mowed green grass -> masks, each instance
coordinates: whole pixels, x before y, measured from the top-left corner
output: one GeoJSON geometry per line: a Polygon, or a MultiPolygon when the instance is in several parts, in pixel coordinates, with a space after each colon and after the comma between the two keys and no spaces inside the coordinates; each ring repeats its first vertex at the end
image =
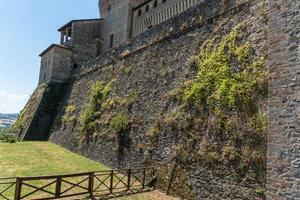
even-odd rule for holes
{"type": "MultiPolygon", "coordinates": [[[[5,143],[0,143],[0,177],[16,177],[39,176],[51,175],[70,174],[75,173],[96,171],[107,170],[108,168],[104,166],[99,163],[73,153],[63,148],[51,143],[47,142],[21,142],[13,144],[5,143]]],[[[151,200],[156,199],[148,195],[150,194],[141,194],[137,195],[120,198],[119,200],[151,200]]],[[[9,197],[13,198],[13,190],[11,190],[6,193],[9,197]]],[[[157,199],[163,199],[162,197],[157,199]]]]}
{"type": "Polygon", "coordinates": [[[51,143],[45,142],[21,142],[13,144],[4,143],[0,143],[0,177],[32,176],[51,175],[66,174],[84,172],[104,170],[107,168],[99,163],[93,161],[73,153],[69,151],[51,143]]]}

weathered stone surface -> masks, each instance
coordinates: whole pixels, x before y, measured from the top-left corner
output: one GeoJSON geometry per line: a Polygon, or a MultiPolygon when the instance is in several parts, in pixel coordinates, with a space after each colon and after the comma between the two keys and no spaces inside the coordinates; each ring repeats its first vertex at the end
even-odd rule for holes
{"type": "MultiPolygon", "coordinates": [[[[138,37],[130,43],[110,52],[94,61],[85,64],[80,73],[76,74],[74,83],[70,92],[70,96],[66,96],[63,108],[70,104],[76,107],[75,116],[77,120],[64,126],[61,121],[64,111],[60,110],[52,126],[50,140],[75,152],[84,155],[112,167],[131,167],[143,165],[150,162],[158,164],[166,162],[175,155],[179,136],[171,130],[166,130],[165,134],[161,134],[155,144],[148,140],[146,134],[156,121],[161,118],[162,113],[169,113],[177,109],[179,104],[175,102],[169,102],[167,97],[168,93],[186,81],[193,79],[196,72],[190,68],[189,60],[191,56],[198,54],[203,42],[215,35],[222,36],[231,31],[236,25],[245,20],[249,22],[245,40],[249,40],[258,54],[263,56],[266,49],[266,33],[267,27],[265,14],[266,10],[265,1],[255,1],[241,5],[223,14],[223,3],[219,0],[213,0],[199,5],[189,11],[154,28],[138,37]],[[80,115],[87,104],[90,85],[97,80],[101,80],[107,83],[116,78],[109,96],[112,99],[117,96],[124,98],[137,91],[140,99],[129,107],[120,106],[104,111],[99,122],[100,126],[97,132],[85,139],[80,130],[80,115]],[[109,131],[109,122],[112,117],[121,112],[129,112],[132,125],[129,135],[125,142],[109,131]]],[[[260,199],[255,190],[264,186],[260,183],[245,181],[239,181],[230,175],[234,172],[224,168],[208,171],[199,168],[199,163],[195,162],[192,166],[181,166],[182,170],[178,177],[178,182],[182,177],[194,195],[193,198],[200,199],[260,199]]],[[[163,189],[166,184],[162,184],[163,189]]],[[[167,174],[171,171],[166,170],[167,174]]]]}
{"type": "MultiPolygon", "coordinates": [[[[167,162],[175,155],[180,135],[172,129],[162,130],[155,142],[149,140],[147,134],[163,113],[169,113],[179,111],[179,103],[175,101],[170,102],[167,97],[168,93],[185,82],[194,78],[195,70],[190,68],[189,57],[198,54],[204,41],[218,35],[223,36],[239,23],[246,20],[249,26],[245,34],[245,40],[250,41],[254,48],[256,54],[264,56],[268,51],[268,64],[270,73],[269,82],[269,133],[268,170],[268,199],[300,199],[300,117],[299,112],[300,92],[300,52],[299,44],[300,14],[300,2],[295,0],[269,0],[269,12],[265,1],[257,0],[247,2],[237,1],[238,6],[224,12],[224,1],[234,6],[234,1],[211,0],[205,1],[176,17],[172,18],[140,35],[128,44],[124,44],[102,56],[92,60],[97,54],[97,47],[90,36],[96,30],[98,25],[78,24],[78,30],[81,35],[78,39],[78,44],[82,43],[82,48],[75,57],[79,62],[85,64],[73,75],[74,80],[68,89],[58,86],[52,94],[43,93],[42,102],[36,110],[28,126],[32,133],[28,139],[43,139],[49,135],[44,135],[50,129],[50,139],[54,142],[63,146],[75,152],[106,164],[112,167],[132,167],[153,163],[158,164],[167,162]],[[118,96],[124,99],[137,92],[139,99],[130,106],[122,106],[114,105],[109,109],[104,111],[98,124],[98,131],[89,137],[84,137],[80,130],[80,116],[88,101],[88,93],[91,84],[97,80],[101,80],[107,83],[116,78],[109,96],[110,100],[118,96]],[[121,139],[109,130],[109,122],[117,113],[127,112],[130,116],[131,127],[128,137],[121,139]],[[63,109],[68,105],[73,105],[77,108],[74,113],[76,120],[66,124],[62,124],[63,109]],[[42,137],[33,134],[43,132],[42,137]],[[38,129],[41,124],[47,129],[38,129]],[[63,96],[58,91],[65,92],[63,96]],[[268,39],[265,35],[269,31],[268,39]]],[[[249,180],[237,180],[233,170],[220,166],[214,169],[202,169],[196,161],[188,165],[180,164],[180,171],[176,173],[176,179],[171,192],[193,199],[257,199],[262,198],[257,194],[265,184],[249,180]],[[175,187],[181,184],[187,187],[175,187]],[[188,190],[193,193],[190,197],[188,190]]],[[[159,185],[164,190],[173,164],[172,162],[161,167],[161,179],[159,185]]]]}
{"type": "Polygon", "coordinates": [[[300,154],[299,131],[300,127],[299,120],[299,94],[300,86],[299,82],[300,60],[300,50],[299,46],[300,42],[300,37],[299,33],[300,25],[300,2],[292,0],[269,0],[270,9],[269,16],[269,69],[270,73],[269,84],[269,141],[268,164],[268,199],[300,199],[300,177],[299,179],[300,167],[299,160],[300,154]]]}
{"type": "Polygon", "coordinates": [[[46,51],[41,54],[40,74],[39,79],[39,85],[43,83],[58,82],[65,82],[69,80],[72,76],[72,62],[71,58],[72,54],[71,50],[63,46],[59,45],[51,45],[46,51]]]}

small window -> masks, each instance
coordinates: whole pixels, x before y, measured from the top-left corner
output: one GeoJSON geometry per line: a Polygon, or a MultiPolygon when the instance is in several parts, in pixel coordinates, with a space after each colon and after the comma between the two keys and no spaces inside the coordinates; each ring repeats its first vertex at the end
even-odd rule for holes
{"type": "Polygon", "coordinates": [[[145,11],[148,12],[149,10],[149,5],[147,5],[145,11]]]}
{"type": "Polygon", "coordinates": [[[110,37],[110,47],[111,49],[114,45],[114,34],[111,34],[110,37]]]}
{"type": "Polygon", "coordinates": [[[153,5],[153,8],[155,8],[159,5],[158,4],[157,0],[156,0],[153,5]]]}
{"type": "Polygon", "coordinates": [[[138,16],[141,16],[142,12],[142,10],[140,8],[138,11],[138,16]]]}
{"type": "Polygon", "coordinates": [[[109,13],[111,10],[111,4],[108,4],[108,5],[107,9],[109,13]]]}
{"type": "Polygon", "coordinates": [[[166,0],[163,0],[162,3],[166,3],[166,0]]]}
{"type": "Polygon", "coordinates": [[[74,69],[78,68],[78,64],[76,62],[73,66],[73,70],[74,69]]]}
{"type": "Polygon", "coordinates": [[[44,82],[46,79],[46,74],[44,74],[44,78],[43,76],[44,82]]]}

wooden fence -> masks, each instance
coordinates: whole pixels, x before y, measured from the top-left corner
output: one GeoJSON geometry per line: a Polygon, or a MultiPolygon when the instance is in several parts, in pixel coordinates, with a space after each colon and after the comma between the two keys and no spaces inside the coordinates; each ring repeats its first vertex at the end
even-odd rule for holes
{"type": "Polygon", "coordinates": [[[5,178],[0,178],[0,199],[9,200],[45,200],[66,198],[71,199],[108,199],[123,196],[131,195],[143,192],[151,191],[155,189],[156,177],[156,171],[154,167],[149,167],[145,168],[141,168],[120,170],[113,170],[93,172],[65,175],[51,176],[29,177],[5,178]]]}

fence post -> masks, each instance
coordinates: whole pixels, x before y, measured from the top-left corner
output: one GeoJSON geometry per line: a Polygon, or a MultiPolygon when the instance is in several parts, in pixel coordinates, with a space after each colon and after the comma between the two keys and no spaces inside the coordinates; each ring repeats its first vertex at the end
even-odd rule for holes
{"type": "Polygon", "coordinates": [[[16,187],[14,200],[20,200],[21,198],[22,183],[22,179],[20,178],[16,178],[16,187]]]}
{"type": "Polygon", "coordinates": [[[127,190],[130,190],[131,182],[131,169],[128,169],[127,174],[127,190]]]}
{"type": "Polygon", "coordinates": [[[114,193],[113,192],[113,180],[114,172],[112,169],[111,173],[110,178],[111,176],[110,183],[110,194],[114,193]]]}
{"type": "Polygon", "coordinates": [[[166,194],[169,195],[169,191],[170,192],[174,177],[177,166],[178,158],[176,158],[173,168],[172,172],[171,172],[169,181],[168,188],[166,194]]]}
{"type": "Polygon", "coordinates": [[[146,174],[146,170],[144,167],[143,172],[142,188],[144,189],[145,188],[146,174]]]}
{"type": "Polygon", "coordinates": [[[156,186],[157,178],[155,177],[156,175],[156,170],[154,166],[153,168],[152,171],[153,169],[152,176],[154,181],[153,185],[153,189],[156,190],[156,186]]]}
{"type": "Polygon", "coordinates": [[[90,198],[93,198],[94,182],[94,172],[90,172],[92,173],[89,173],[89,183],[88,188],[90,196],[90,198]]]}
{"type": "Polygon", "coordinates": [[[55,198],[59,198],[61,194],[61,186],[62,178],[61,177],[57,177],[56,182],[56,183],[55,198]]]}

